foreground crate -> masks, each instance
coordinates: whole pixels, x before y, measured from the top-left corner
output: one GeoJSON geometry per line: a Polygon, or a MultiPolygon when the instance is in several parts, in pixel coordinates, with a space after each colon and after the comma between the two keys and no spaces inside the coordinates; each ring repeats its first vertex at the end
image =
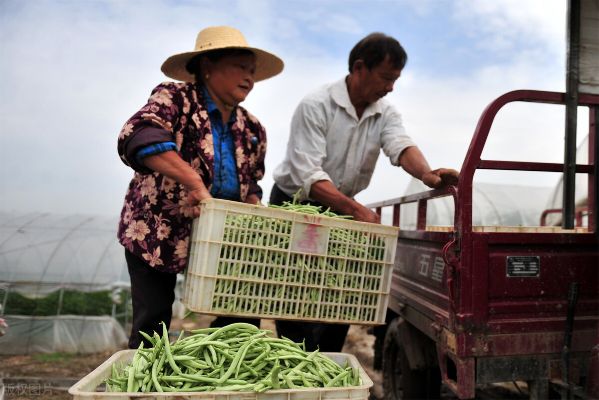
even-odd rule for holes
{"type": "Polygon", "coordinates": [[[198,392],[141,393],[105,392],[103,381],[110,376],[112,365],[123,365],[131,361],[136,350],[124,350],[116,353],[93,371],[70,388],[69,392],[75,400],[108,400],[141,399],[147,400],[168,398],[173,399],[200,400],[335,400],[339,399],[348,400],[367,400],[369,396],[369,389],[374,385],[357,360],[353,355],[342,353],[322,353],[337,363],[344,366],[346,362],[352,367],[358,370],[362,381],[362,385],[349,387],[316,388],[275,390],[259,393],[245,391],[241,392],[224,391],[198,392]]]}
{"type": "Polygon", "coordinates": [[[183,302],[191,311],[219,315],[234,315],[248,317],[361,324],[384,324],[398,231],[395,227],[364,223],[221,200],[212,199],[201,204],[201,216],[194,223],[190,245],[189,263],[186,274],[183,302]]]}

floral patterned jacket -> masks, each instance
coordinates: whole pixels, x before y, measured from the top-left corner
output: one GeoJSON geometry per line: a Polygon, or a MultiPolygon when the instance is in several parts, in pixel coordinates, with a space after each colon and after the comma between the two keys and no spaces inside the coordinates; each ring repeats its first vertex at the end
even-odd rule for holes
{"type": "MultiPolygon", "coordinates": [[[[139,149],[150,144],[170,141],[176,144],[179,155],[195,169],[202,178],[209,191],[212,181],[214,152],[210,121],[202,94],[202,88],[195,83],[164,82],[154,89],[147,103],[124,124],[118,139],[118,150],[122,161],[136,171],[126,193],[118,230],[118,239],[123,246],[151,266],[162,271],[177,273],[186,268],[192,218],[190,209],[187,205],[187,191],[183,186],[159,173],[149,170],[135,160],[135,155],[139,149]]],[[[236,119],[231,129],[235,146],[235,156],[240,186],[241,202],[250,194],[261,195],[261,190],[257,183],[264,175],[264,160],[266,149],[266,132],[257,119],[243,108],[238,105],[235,110],[236,119]]]]}

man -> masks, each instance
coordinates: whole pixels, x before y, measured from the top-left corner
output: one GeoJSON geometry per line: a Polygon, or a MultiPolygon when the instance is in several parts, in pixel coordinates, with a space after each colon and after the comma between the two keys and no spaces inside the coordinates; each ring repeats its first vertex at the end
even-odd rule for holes
{"type": "MultiPolygon", "coordinates": [[[[271,192],[270,204],[278,204],[290,200],[295,193],[300,192],[300,200],[321,204],[341,214],[353,216],[356,221],[379,223],[381,219],[376,213],[354,200],[354,196],[368,186],[381,148],[393,165],[399,166],[431,188],[437,188],[457,183],[458,172],[451,169],[432,170],[416,144],[406,135],[399,112],[382,97],[391,92],[407,61],[407,54],[397,40],[382,33],[372,33],[357,43],[351,51],[349,57],[349,75],[337,82],[326,85],[305,97],[298,106],[292,119],[290,135],[285,159],[274,171],[275,184],[271,192]]],[[[295,341],[305,340],[307,349],[337,352],[341,351],[349,325],[276,321],[278,333],[295,341]]]]}

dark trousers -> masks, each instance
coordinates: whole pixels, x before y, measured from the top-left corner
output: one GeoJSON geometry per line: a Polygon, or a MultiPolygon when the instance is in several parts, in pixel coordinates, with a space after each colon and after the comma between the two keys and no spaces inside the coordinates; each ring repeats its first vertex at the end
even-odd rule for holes
{"type": "MultiPolygon", "coordinates": [[[[137,349],[143,340],[145,349],[152,345],[139,333],[140,330],[152,337],[154,331],[161,335],[163,331],[160,323],[164,322],[168,330],[172,316],[172,307],[175,297],[174,292],[177,274],[159,271],[151,267],[143,260],[125,250],[125,255],[131,281],[131,289],[133,312],[132,329],[128,344],[130,349],[137,349]]],[[[260,319],[253,319],[229,317],[218,317],[209,326],[214,327],[219,327],[238,322],[245,322],[260,327],[260,319]]]]}
{"type": "Polygon", "coordinates": [[[259,328],[260,326],[260,319],[247,318],[235,317],[219,316],[211,322],[210,327],[223,327],[235,323],[242,323],[240,322],[251,324],[259,328]]]}
{"type": "Polygon", "coordinates": [[[149,266],[145,261],[125,250],[125,255],[131,282],[131,291],[133,311],[131,333],[128,344],[130,349],[137,349],[143,340],[145,349],[151,345],[139,332],[140,330],[152,337],[154,330],[162,336],[162,327],[159,323],[164,322],[169,329],[172,315],[172,306],[175,296],[174,290],[176,283],[176,274],[159,271],[149,266]]]}
{"type": "MultiPolygon", "coordinates": [[[[318,348],[323,352],[341,352],[350,325],[344,324],[310,323],[304,322],[281,320],[275,321],[279,337],[286,337],[296,342],[305,341],[306,351],[313,351],[318,348]]],[[[293,199],[286,194],[275,184],[271,191],[270,200],[270,204],[279,205],[286,201],[291,201],[293,199]]],[[[310,204],[321,205],[313,202],[310,204]]]]}

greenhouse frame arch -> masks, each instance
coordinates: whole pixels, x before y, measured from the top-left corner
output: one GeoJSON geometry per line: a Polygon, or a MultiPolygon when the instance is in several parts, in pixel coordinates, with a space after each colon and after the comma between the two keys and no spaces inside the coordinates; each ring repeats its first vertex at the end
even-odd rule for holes
{"type": "Polygon", "coordinates": [[[0,338],[0,354],[24,354],[36,352],[69,352],[86,353],[117,350],[126,344],[131,312],[130,301],[130,286],[123,248],[116,239],[117,218],[91,215],[60,215],[44,213],[13,214],[1,212],[0,220],[0,315],[8,324],[5,335],[0,338]]]}

